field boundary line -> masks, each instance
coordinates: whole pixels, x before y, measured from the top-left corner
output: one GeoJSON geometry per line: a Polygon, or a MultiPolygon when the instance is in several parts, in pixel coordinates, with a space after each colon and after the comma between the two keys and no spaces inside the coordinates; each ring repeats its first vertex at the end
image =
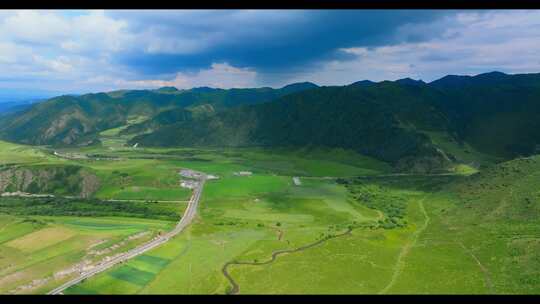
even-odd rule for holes
{"type": "Polygon", "coordinates": [[[199,178],[199,184],[195,187],[187,208],[177,224],[173,230],[148,242],[130,250],[119,256],[87,272],[84,272],[79,276],[50,291],[46,294],[62,294],[64,290],[85,280],[93,276],[128,260],[140,255],[165,243],[175,236],[182,232],[184,228],[190,225],[196,214],[201,195],[206,179],[206,175],[202,174],[199,178]]]}
{"type": "Polygon", "coordinates": [[[379,294],[384,294],[394,285],[397,280],[403,269],[404,259],[411,249],[416,244],[418,237],[427,227],[430,221],[430,218],[427,213],[424,207],[423,201],[425,200],[425,196],[422,200],[418,201],[418,204],[424,216],[425,220],[422,226],[418,230],[414,232],[411,240],[405,244],[400,252],[396,265],[394,267],[394,271],[391,279],[389,283],[382,290],[377,293],[379,294]]]}
{"type": "Polygon", "coordinates": [[[482,264],[475,254],[460,241],[458,241],[458,244],[462,247],[464,251],[470,255],[473,258],[480,268],[480,269],[484,275],[484,282],[490,293],[493,293],[493,282],[492,282],[490,274],[486,267],[482,264]]]}

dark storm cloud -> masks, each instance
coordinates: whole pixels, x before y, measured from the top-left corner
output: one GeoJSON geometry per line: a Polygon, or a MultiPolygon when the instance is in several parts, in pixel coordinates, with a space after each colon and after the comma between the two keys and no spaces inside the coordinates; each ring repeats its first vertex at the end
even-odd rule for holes
{"type": "Polygon", "coordinates": [[[282,86],[293,82],[310,81],[323,85],[342,85],[364,79],[379,80],[413,77],[431,80],[450,74],[473,74],[498,70],[509,73],[539,72],[540,12],[523,10],[472,11],[388,10],[345,11],[341,10],[258,10],[112,11],[93,10],[85,11],[50,11],[16,10],[0,12],[0,68],[4,75],[0,80],[0,88],[37,88],[75,92],[103,91],[124,88],[153,88],[163,86],[186,88],[197,86],[233,87],[282,86]]]}
{"type": "Polygon", "coordinates": [[[260,72],[294,72],[290,69],[309,69],[310,63],[333,59],[346,60],[352,56],[336,50],[356,46],[371,47],[400,42],[422,41],[440,34],[443,29],[437,28],[427,31],[416,31],[414,25],[432,22],[436,19],[454,13],[450,11],[371,10],[353,11],[336,10],[334,11],[288,11],[284,12],[262,11],[222,11],[167,13],[169,12],[135,13],[116,12],[114,16],[128,19],[132,31],[142,32],[151,30],[152,37],[157,40],[155,49],[150,51],[139,48],[120,53],[114,57],[115,61],[146,75],[170,74],[179,71],[192,71],[208,67],[214,62],[226,62],[237,67],[251,67],[260,72]],[[166,47],[172,45],[176,40],[176,48],[166,47]],[[409,27],[413,30],[399,30],[409,27]],[[183,44],[187,44],[187,51],[183,44]]]}

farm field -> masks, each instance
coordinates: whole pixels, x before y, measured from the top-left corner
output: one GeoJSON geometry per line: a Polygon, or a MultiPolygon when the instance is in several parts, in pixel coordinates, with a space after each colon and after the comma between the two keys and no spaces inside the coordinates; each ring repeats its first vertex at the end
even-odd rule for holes
{"type": "Polygon", "coordinates": [[[5,215],[0,215],[0,227],[1,232],[0,243],[0,293],[42,293],[77,274],[78,268],[94,264],[106,257],[128,249],[151,238],[159,231],[165,231],[170,229],[171,223],[165,221],[112,217],[86,218],[50,216],[36,216],[20,217],[5,215]],[[83,261],[87,264],[77,266],[83,261]]]}
{"type": "Polygon", "coordinates": [[[100,292],[104,288],[109,291],[124,289],[115,285],[131,287],[125,293],[224,293],[229,286],[222,272],[223,265],[236,257],[244,257],[251,260],[263,260],[269,252],[318,240],[322,235],[345,229],[344,223],[368,223],[374,221],[378,214],[360,206],[353,207],[346,200],[347,193],[341,187],[327,181],[321,180],[310,181],[303,187],[293,186],[292,179],[279,176],[240,177],[232,176],[207,183],[203,197],[200,213],[200,221],[193,225],[187,232],[176,239],[144,255],[148,261],[160,261],[152,266],[135,259],[106,273],[101,274],[65,292],[70,293],[100,292]],[[136,287],[124,276],[117,274],[144,271],[150,267],[153,274],[144,282],[138,282],[136,287]],[[343,223],[340,227],[333,227],[340,219],[343,223]],[[242,191],[228,191],[228,189],[242,189],[242,191]],[[250,187],[246,186],[251,179],[250,187]]]}
{"type": "MultiPolygon", "coordinates": [[[[12,268],[10,273],[21,277],[20,281],[9,279],[2,292],[9,292],[21,286],[17,293],[42,293],[66,280],[69,276],[58,279],[42,279],[84,259],[85,249],[105,236],[113,238],[106,244],[111,246],[122,239],[147,230],[154,234],[172,227],[176,216],[180,216],[186,205],[178,202],[189,199],[190,190],[178,187],[178,169],[186,167],[217,175],[220,179],[208,183],[203,194],[201,217],[185,234],[165,245],[126,264],[128,270],[122,270],[107,280],[120,281],[138,270],[159,274],[157,283],[151,284],[148,273],[141,272],[146,279],[117,283],[125,286],[119,287],[98,276],[95,283],[91,280],[73,288],[74,292],[83,290],[92,291],[83,285],[103,283],[113,293],[130,292],[135,284],[141,292],[158,293],[163,291],[161,281],[176,282],[178,271],[173,269],[184,261],[177,259],[179,247],[198,248],[198,251],[182,251],[195,261],[189,267],[202,267],[195,260],[210,256],[213,266],[197,273],[201,280],[207,280],[209,275],[220,283],[215,286],[205,284],[189,287],[184,292],[195,292],[214,289],[223,291],[228,287],[221,273],[222,264],[250,247],[254,247],[252,255],[264,256],[266,248],[283,248],[285,242],[292,244],[299,243],[306,237],[305,232],[311,230],[308,239],[327,229],[326,225],[332,222],[324,212],[334,210],[339,217],[364,221],[375,214],[366,207],[361,213],[342,199],[346,194],[343,188],[316,176],[324,176],[342,171],[346,174],[386,172],[388,168],[385,164],[366,158],[344,153],[343,160],[332,162],[326,155],[327,171],[320,170],[320,162],[326,154],[314,151],[312,159],[294,158],[285,166],[290,155],[297,152],[277,151],[266,160],[262,159],[265,151],[253,150],[140,149],[124,148],[112,151],[106,147],[93,147],[86,149],[66,149],[54,150],[64,155],[101,155],[101,161],[93,157],[85,159],[68,159],[56,156],[47,148],[27,147],[5,143],[2,154],[17,153],[23,149],[33,156],[31,165],[38,164],[76,165],[86,168],[98,176],[101,183],[93,198],[100,200],[118,200],[109,202],[102,213],[97,206],[98,202],[69,199],[62,203],[57,200],[2,199],[1,211],[14,221],[30,218],[47,219],[47,223],[28,229],[28,233],[19,235],[13,240],[5,236],[2,244],[6,250],[20,252],[30,240],[46,235],[46,239],[36,252],[45,256],[48,262],[53,257],[64,260],[52,269],[47,268],[31,253],[19,257],[23,270],[12,268]],[[143,217],[157,218],[155,226],[122,226],[123,221],[140,221],[143,217]],[[306,178],[302,188],[293,185],[292,175],[314,176],[314,180],[306,178]],[[280,201],[284,198],[290,201],[303,200],[302,205],[290,210],[280,201]],[[234,172],[252,170],[254,176],[244,177],[236,176],[234,172]],[[278,231],[288,230],[288,239],[276,240],[278,231]],[[101,227],[100,223],[119,218],[119,224],[101,227]],[[69,214],[80,214],[80,225],[74,225],[69,214]],[[58,257],[46,251],[55,249],[59,252],[58,257]],[[33,261],[32,268],[21,261],[33,261]],[[71,245],[76,238],[79,243],[71,245]],[[55,210],[54,214],[44,210],[55,210]],[[237,201],[243,203],[238,208],[237,201]],[[311,210],[311,201],[315,208],[311,210]]],[[[21,165],[26,165],[25,159],[13,158],[21,165]]],[[[183,280],[192,281],[188,275],[183,280]]],[[[181,292],[174,288],[169,292],[181,292]]],[[[150,238],[150,234],[141,240],[150,238]]]]}
{"type": "MultiPolygon", "coordinates": [[[[523,210],[517,213],[507,206],[535,199],[538,194],[530,189],[537,178],[538,167],[516,161],[481,169],[479,174],[470,166],[446,176],[395,176],[388,165],[347,151],[260,149],[119,148],[112,150],[105,146],[93,146],[82,149],[64,149],[60,152],[101,156],[84,159],[67,159],[54,156],[47,148],[25,148],[29,155],[28,164],[65,164],[81,166],[95,173],[101,183],[91,200],[68,200],[62,203],[54,202],[57,214],[43,214],[48,200],[4,199],[0,207],[3,232],[0,236],[1,272],[4,278],[0,283],[1,293],[45,293],[68,279],[69,275],[54,279],[54,274],[86,260],[97,261],[96,257],[88,257],[88,252],[111,247],[134,235],[149,232],[108,253],[122,252],[172,227],[184,210],[191,191],[179,187],[178,169],[189,168],[220,177],[206,183],[195,222],[179,235],[167,243],[65,290],[64,294],[228,294],[365,293],[369,294],[416,293],[538,293],[537,267],[525,267],[538,262],[530,250],[538,245],[539,225],[523,210]],[[518,170],[528,170],[524,178],[514,178],[518,170]],[[27,245],[35,239],[42,240],[39,246],[27,245]],[[238,176],[238,171],[249,171],[252,175],[238,176]],[[502,202],[497,206],[488,207],[494,202],[502,202]],[[484,215],[489,208],[497,211],[484,215]],[[93,248],[88,247],[107,239],[93,248]]],[[[16,145],[6,144],[2,153],[8,154],[23,148],[16,145]]]]}
{"type": "MultiPolygon", "coordinates": [[[[528,248],[538,243],[534,235],[540,227],[535,221],[511,225],[504,217],[474,225],[480,218],[476,209],[463,209],[460,205],[472,186],[467,176],[358,178],[345,186],[328,179],[302,178],[302,186],[297,186],[280,176],[261,176],[267,186],[264,190],[254,182],[252,187],[243,187],[244,191],[232,191],[229,198],[218,198],[228,195],[226,189],[245,185],[239,177],[224,178],[208,184],[202,204],[199,220],[185,234],[137,259],[88,280],[66,291],[75,294],[106,293],[175,294],[239,293],[244,294],[352,294],[430,293],[434,294],[537,293],[539,287],[535,277],[538,267],[527,268],[533,258],[528,248]],[[518,241],[511,235],[530,236],[518,241]],[[145,278],[134,282],[136,276],[145,278]]],[[[484,195],[492,195],[487,191],[481,194],[482,201],[489,199],[484,195]]],[[[527,179],[531,181],[537,178],[534,174],[527,179]]],[[[492,177],[484,181],[494,182],[492,177]]]]}

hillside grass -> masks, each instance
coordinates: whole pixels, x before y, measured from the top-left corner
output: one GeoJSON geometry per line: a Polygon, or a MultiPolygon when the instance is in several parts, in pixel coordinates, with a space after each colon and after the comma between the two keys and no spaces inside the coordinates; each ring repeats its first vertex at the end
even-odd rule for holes
{"type": "Polygon", "coordinates": [[[457,141],[448,134],[443,132],[427,131],[423,131],[423,133],[429,136],[432,142],[446,153],[455,157],[458,164],[455,168],[457,172],[463,172],[464,168],[469,173],[477,172],[477,169],[481,166],[488,166],[503,161],[504,158],[495,156],[497,153],[484,153],[476,149],[466,142],[461,143],[457,141]]]}
{"type": "Polygon", "coordinates": [[[0,166],[8,164],[20,164],[33,163],[46,162],[52,159],[40,149],[35,147],[22,145],[18,144],[9,143],[4,141],[0,141],[0,166]]]}

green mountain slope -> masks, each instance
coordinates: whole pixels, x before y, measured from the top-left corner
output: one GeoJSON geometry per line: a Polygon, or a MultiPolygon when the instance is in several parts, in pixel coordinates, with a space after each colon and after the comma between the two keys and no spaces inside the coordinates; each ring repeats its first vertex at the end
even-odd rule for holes
{"type": "Polygon", "coordinates": [[[7,140],[21,143],[43,145],[49,144],[56,145],[84,145],[93,143],[98,133],[104,130],[121,126],[126,124],[129,117],[137,116],[152,117],[163,111],[175,109],[181,112],[184,107],[193,107],[203,104],[210,104],[214,107],[221,108],[245,104],[253,104],[268,101],[287,94],[316,87],[316,85],[308,83],[301,83],[278,89],[267,88],[247,89],[232,89],[228,90],[204,88],[197,88],[189,90],[178,90],[174,88],[163,88],[156,90],[146,90],[116,91],[107,93],[89,94],[78,96],[60,96],[41,103],[19,112],[9,114],[0,118],[0,137],[7,140]]]}
{"type": "Polygon", "coordinates": [[[84,136],[96,131],[114,127],[122,123],[126,118],[129,112],[127,107],[104,93],[99,94],[90,94],[78,97],[70,96],[60,96],[34,106],[21,112],[14,113],[3,118],[0,122],[0,136],[4,139],[16,142],[31,144],[75,144],[88,139],[84,136]]]}
{"type": "Polygon", "coordinates": [[[311,146],[350,149],[392,164],[399,170],[427,171],[432,172],[448,167],[450,163],[465,163],[473,166],[540,152],[540,74],[509,75],[497,72],[474,76],[447,76],[430,83],[407,78],[394,81],[373,82],[363,81],[340,87],[319,87],[310,83],[297,83],[278,89],[265,88],[224,90],[205,87],[184,90],[168,87],[152,90],[128,90],[78,96],[61,96],[0,118],[0,138],[21,143],[45,145],[87,145],[96,142],[97,134],[101,131],[122,126],[121,135],[134,136],[131,142],[145,146],[255,146],[298,147],[311,146]],[[134,117],[140,122],[127,126],[128,119],[134,117]]]}
{"type": "Polygon", "coordinates": [[[288,146],[296,147],[311,146],[337,147],[354,150],[367,155],[396,164],[411,162],[410,166],[420,159],[426,162],[425,169],[440,168],[446,161],[443,156],[431,143],[430,138],[415,129],[447,132],[447,121],[443,114],[428,103],[429,91],[422,88],[401,85],[391,82],[385,82],[375,86],[363,87],[359,86],[331,87],[320,88],[288,95],[273,102],[232,108],[210,115],[196,117],[186,116],[174,124],[167,125],[150,134],[141,135],[134,138],[131,142],[149,146],[288,146]],[[431,166],[429,162],[437,163],[431,166]]]}
{"type": "Polygon", "coordinates": [[[486,159],[508,159],[537,152],[540,146],[540,74],[510,75],[495,72],[473,76],[448,76],[428,84],[410,79],[402,79],[394,82],[386,81],[376,83],[363,81],[342,87],[323,87],[288,95],[273,102],[230,108],[198,117],[184,116],[176,122],[157,123],[153,125],[155,132],[134,137],[133,141],[148,146],[319,146],[346,148],[395,164],[399,168],[414,168],[431,171],[451,161],[470,163],[482,163],[486,159]]]}
{"type": "Polygon", "coordinates": [[[482,271],[489,292],[506,293],[538,293],[540,280],[540,260],[537,253],[540,248],[540,226],[538,220],[540,216],[540,198],[537,186],[540,179],[540,155],[517,159],[496,165],[455,183],[439,194],[442,199],[438,200],[436,196],[432,197],[434,210],[433,211],[440,220],[432,223],[433,230],[429,236],[435,242],[449,241],[459,243],[477,263],[482,271]]]}
{"type": "Polygon", "coordinates": [[[528,155],[540,152],[540,74],[509,75],[497,72],[493,72],[474,76],[447,76],[429,85],[444,93],[439,99],[435,100],[443,109],[452,123],[454,129],[462,140],[470,144],[479,151],[507,158],[511,158],[521,155],[528,155]]]}
{"type": "Polygon", "coordinates": [[[540,155],[523,158],[519,158],[492,166],[471,176],[464,182],[458,183],[452,187],[452,192],[457,193],[463,210],[467,210],[470,217],[478,217],[484,222],[505,220],[524,223],[529,222],[536,222],[540,215],[539,193],[536,186],[540,177],[540,155]]]}

